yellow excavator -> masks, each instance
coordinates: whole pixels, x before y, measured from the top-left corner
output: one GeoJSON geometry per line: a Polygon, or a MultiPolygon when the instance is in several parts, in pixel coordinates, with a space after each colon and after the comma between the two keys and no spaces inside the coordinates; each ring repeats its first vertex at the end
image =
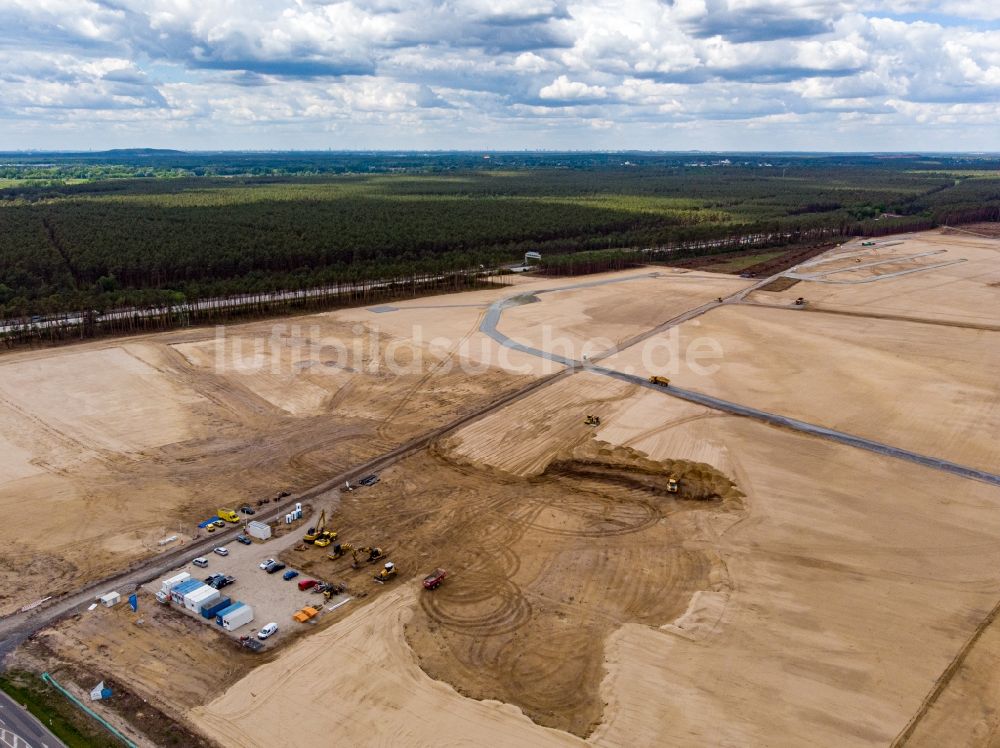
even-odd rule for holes
{"type": "Polygon", "coordinates": [[[352,568],[356,569],[361,568],[363,562],[374,563],[386,555],[382,548],[363,546],[365,547],[356,547],[348,543],[334,545],[333,551],[327,554],[328,558],[336,560],[342,557],[348,553],[352,554],[352,568]]]}
{"type": "Polygon", "coordinates": [[[339,544],[335,545],[333,551],[327,554],[329,559],[335,560],[340,558],[348,552],[353,552],[355,550],[353,545],[344,543],[346,544],[339,544]]]}
{"type": "Polygon", "coordinates": [[[665,387],[669,386],[670,381],[667,377],[656,375],[654,375],[649,377],[648,381],[653,384],[665,387]]]}
{"type": "Polygon", "coordinates": [[[361,547],[352,551],[352,568],[361,568],[362,554],[368,554],[362,559],[368,563],[373,563],[384,557],[385,553],[381,548],[375,547],[361,547]]]}
{"type": "Polygon", "coordinates": [[[667,480],[667,484],[666,488],[669,493],[677,493],[679,489],[679,480],[677,476],[671,473],[667,480]]]}
{"type": "Polygon", "coordinates": [[[335,531],[327,530],[323,530],[322,534],[314,540],[314,545],[321,547],[327,547],[337,538],[337,534],[335,531]]]}
{"type": "Polygon", "coordinates": [[[337,533],[326,528],[326,514],[324,509],[321,513],[315,527],[310,527],[307,532],[303,537],[304,542],[323,547],[329,546],[332,541],[336,539],[337,533]]]}
{"type": "Polygon", "coordinates": [[[396,576],[397,570],[393,562],[390,561],[385,563],[384,567],[379,573],[374,576],[374,580],[379,583],[384,583],[396,576]]]}
{"type": "Polygon", "coordinates": [[[600,416],[592,415],[587,415],[584,420],[585,425],[592,426],[601,426],[601,420],[600,416]]]}

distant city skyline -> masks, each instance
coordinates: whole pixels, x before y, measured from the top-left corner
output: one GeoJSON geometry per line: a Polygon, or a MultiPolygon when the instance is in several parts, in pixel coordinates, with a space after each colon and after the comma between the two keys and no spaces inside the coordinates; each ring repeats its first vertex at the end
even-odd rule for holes
{"type": "Polygon", "coordinates": [[[1000,5],[986,0],[878,0],[871,2],[812,0],[511,0],[330,2],[326,0],[202,0],[0,0],[0,150],[96,150],[145,147],[203,150],[394,150],[920,151],[1000,151],[1000,5]]]}

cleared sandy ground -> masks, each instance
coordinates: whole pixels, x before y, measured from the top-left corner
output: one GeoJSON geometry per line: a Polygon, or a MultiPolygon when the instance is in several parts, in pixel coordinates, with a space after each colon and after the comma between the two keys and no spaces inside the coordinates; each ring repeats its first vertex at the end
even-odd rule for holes
{"type": "MultiPolygon", "coordinates": [[[[955,660],[1000,599],[1000,488],[689,404],[662,392],[589,373],[575,373],[467,426],[384,472],[378,486],[345,494],[332,520],[341,542],[382,547],[402,572],[389,586],[377,586],[366,563],[358,570],[314,547],[287,550],[281,558],[312,575],[347,582],[355,599],[249,673],[245,654],[213,682],[212,636],[163,655],[166,669],[141,664],[145,650],[164,651],[180,633],[170,619],[134,637],[129,616],[80,619],[44,636],[62,658],[97,658],[116,673],[133,666],[164,703],[222,745],[579,745],[886,745],[911,726],[914,745],[989,744],[997,730],[997,627],[988,625],[963,660],[955,660]],[[425,594],[418,579],[438,565],[451,573],[441,590],[425,594]],[[671,472],[681,476],[681,495],[666,494],[662,483],[671,472]],[[172,667],[192,670],[175,684],[167,674],[172,667]],[[588,413],[602,417],[598,429],[583,424],[588,413]]],[[[93,457],[63,446],[69,469],[56,473],[6,430],[13,486],[44,480],[77,492],[87,465],[101,465],[86,484],[125,502],[126,471],[116,494],[109,466],[124,458],[130,477],[176,490],[190,515],[207,506],[196,490],[217,495],[286,469],[303,481],[366,449],[374,450],[525,379],[503,364],[476,378],[432,364],[411,377],[372,366],[393,342],[405,358],[426,350],[479,363],[497,352],[461,349],[460,342],[481,340],[478,325],[489,302],[577,281],[518,280],[518,288],[411,301],[380,312],[359,309],[308,318],[313,329],[287,330],[249,366],[218,370],[213,361],[232,352],[206,332],[115,346],[169,380],[169,444],[152,430],[105,424],[93,457]],[[383,335],[375,356],[340,365],[326,342],[342,334],[365,340],[377,326],[383,335]]],[[[1000,268],[1000,256],[987,247],[961,244],[956,251],[972,259],[947,267],[851,285],[802,281],[785,292],[752,295],[786,307],[812,287],[857,294],[847,315],[729,303],[654,339],[649,361],[637,345],[602,363],[644,374],[666,373],[674,384],[988,470],[1000,463],[1000,405],[995,378],[1000,348],[979,307],[997,289],[964,272],[976,261],[986,281],[1000,268]],[[713,375],[669,363],[694,337],[719,343],[723,354],[713,375]],[[882,318],[894,315],[961,323],[958,327],[882,318]]],[[[675,310],[668,295],[641,292],[674,279],[635,280],[538,296],[540,301],[506,311],[500,329],[534,344],[548,321],[570,337],[627,336],[741,286],[731,278],[692,293],[675,310]]],[[[8,410],[46,439],[60,413],[44,400],[8,410]]],[[[248,339],[272,340],[271,325],[244,326],[248,339]]],[[[70,420],[65,439],[86,439],[70,420]]],[[[900,256],[882,268],[913,262],[900,256]]]]}
{"type": "MultiPolygon", "coordinates": [[[[0,509],[19,520],[0,531],[0,613],[122,567],[135,558],[157,552],[162,537],[191,538],[196,523],[219,507],[306,487],[513,389],[554,366],[501,346],[477,330],[488,306],[503,297],[581,282],[577,279],[517,278],[509,287],[419,299],[385,307],[362,308],[213,329],[193,330],[2,356],[0,360],[0,509]]],[[[588,294],[597,293],[593,335],[611,330],[638,331],[646,321],[661,322],[688,302],[734,286],[731,280],[676,273],[676,278],[649,280],[659,292],[630,302],[625,317],[637,315],[629,326],[621,315],[607,328],[597,318],[614,309],[614,287],[622,297],[636,297],[637,280],[559,293],[549,309],[587,305],[588,294]]],[[[584,282],[625,279],[648,274],[646,270],[588,276],[584,282]]]]}
{"type": "MultiPolygon", "coordinates": [[[[158,540],[176,534],[182,543],[196,532],[195,524],[218,508],[274,495],[277,491],[303,489],[530,381],[530,375],[517,375],[489,362],[470,370],[450,365],[458,350],[431,348],[432,339],[473,331],[484,305],[511,292],[511,288],[473,293],[475,305],[461,320],[450,314],[408,320],[405,309],[387,316],[360,309],[227,327],[222,335],[212,328],[0,356],[0,510],[9,520],[0,527],[0,614],[123,567],[136,558],[158,552],[158,540]],[[393,330],[382,330],[373,323],[394,316],[393,330]]],[[[454,295],[419,300],[430,305],[456,303],[454,295]]]]}
{"type": "MultiPolygon", "coordinates": [[[[649,560],[626,563],[598,606],[615,622],[603,646],[600,720],[587,742],[606,746],[737,744],[885,745],[903,729],[946,666],[1000,596],[1000,549],[993,540],[1000,528],[1000,491],[899,462],[731,417],[718,417],[655,392],[641,392],[611,406],[601,439],[644,445],[653,459],[674,460],[680,453],[708,455],[727,465],[746,496],[743,510],[707,508],[666,518],[680,537],[667,546],[710,552],[720,566],[683,595],[686,602],[663,624],[627,622],[611,612],[627,578],[649,573],[649,560]]],[[[436,594],[420,592],[415,580],[317,635],[238,682],[192,716],[199,728],[224,745],[273,745],[280,714],[283,739],[332,745],[343,737],[368,742],[421,745],[479,742],[524,745],[566,744],[570,737],[532,724],[511,707],[464,698],[479,671],[497,666],[492,643],[507,636],[495,615],[476,625],[467,608],[458,619],[477,646],[465,649],[441,622],[417,636],[402,633],[431,612],[479,590],[485,610],[504,601],[503,585],[466,585],[480,579],[473,556],[452,560],[453,578],[436,594]],[[317,739],[305,715],[325,710],[348,732],[317,739]]],[[[564,628],[549,626],[544,645],[526,637],[516,640],[524,659],[506,680],[508,703],[531,692],[534,679],[563,670],[584,652],[577,635],[595,620],[565,596],[578,585],[568,566],[562,584],[527,595],[533,607],[518,629],[526,635],[541,605],[564,612],[564,628]]],[[[514,560],[515,578],[536,576],[532,552],[504,536],[499,547],[481,549],[488,558],[514,560]]],[[[434,471],[424,463],[396,467],[392,480],[421,481],[434,471]]],[[[497,506],[488,513],[498,530],[512,515],[497,506]]],[[[474,477],[467,467],[456,484],[456,502],[474,477]]],[[[552,432],[552,442],[574,443],[578,436],[566,430],[552,432]]],[[[571,540],[551,534],[544,546],[571,548],[571,540]]],[[[625,537],[621,550],[648,546],[636,535],[625,537]]],[[[457,524],[477,538],[466,522],[476,514],[464,514],[457,524]]],[[[479,504],[497,496],[496,479],[479,504]]],[[[515,435],[520,427],[514,418],[505,425],[515,435]]],[[[420,490],[421,507],[434,509],[420,490]]],[[[607,533],[592,543],[607,547],[607,533]]],[[[441,534],[445,548],[455,541],[441,534]]]]}
{"type": "Polygon", "coordinates": [[[991,471],[1000,465],[1000,390],[997,386],[997,372],[1000,368],[1000,332],[877,319],[748,306],[724,306],[682,326],[677,338],[682,357],[696,339],[714,342],[722,352],[721,358],[702,362],[714,367],[709,373],[675,361],[667,348],[671,333],[658,336],[604,361],[608,367],[640,374],[667,373],[676,385],[720,398],[863,436],[916,452],[991,471]]]}
{"type": "Polygon", "coordinates": [[[412,584],[390,594],[350,618],[297,644],[278,661],[262,666],[204,707],[193,710],[190,717],[198,729],[226,745],[251,747],[302,744],[323,746],[344,745],[467,745],[473,742],[494,746],[579,745],[581,741],[565,733],[538,727],[513,707],[496,702],[482,702],[464,698],[447,685],[430,679],[420,670],[403,637],[403,624],[417,594],[412,584]],[[335,728],[316,731],[317,720],[335,728]]]}
{"type": "MultiPolygon", "coordinates": [[[[633,336],[655,327],[685,311],[720,297],[728,296],[748,286],[749,281],[732,276],[662,269],[644,272],[631,281],[554,291],[536,296],[537,302],[506,309],[498,329],[514,340],[551,353],[578,360],[617,346],[633,336]]],[[[593,281],[591,276],[576,278],[550,279],[549,287],[554,288],[593,281]]],[[[534,289],[533,285],[518,290],[534,289]]]]}
{"type": "Polygon", "coordinates": [[[952,658],[995,602],[1000,591],[999,549],[992,539],[1000,519],[1000,490],[967,481],[958,486],[947,476],[733,418],[713,420],[711,435],[726,447],[741,486],[748,492],[748,517],[735,525],[718,527],[717,548],[727,567],[733,588],[724,603],[693,610],[695,625],[667,634],[627,625],[608,642],[612,661],[604,693],[611,698],[610,717],[595,735],[596,741],[622,744],[634,737],[646,744],[753,744],[886,745],[902,729],[952,658]]]}
{"type": "Polygon", "coordinates": [[[942,231],[933,231],[910,235],[906,238],[886,237],[877,241],[893,246],[861,247],[859,241],[846,244],[838,251],[823,256],[816,264],[800,268],[802,274],[819,273],[828,270],[937,251],[942,253],[889,265],[874,266],[868,270],[833,274],[814,281],[804,280],[784,292],[757,291],[750,295],[751,300],[763,303],[789,304],[798,297],[806,297],[811,307],[859,312],[869,315],[890,315],[994,326],[1000,325],[1000,265],[1000,240],[942,231]],[[949,262],[963,260],[947,266],[869,282],[855,282],[869,279],[876,271],[897,271],[949,262]]]}

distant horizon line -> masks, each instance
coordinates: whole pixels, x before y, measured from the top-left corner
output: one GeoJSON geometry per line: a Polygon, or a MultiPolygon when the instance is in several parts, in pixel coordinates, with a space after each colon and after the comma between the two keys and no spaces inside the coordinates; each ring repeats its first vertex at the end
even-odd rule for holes
{"type": "Polygon", "coordinates": [[[692,149],[674,150],[622,149],[412,149],[386,148],[324,149],[196,149],[149,147],[121,147],[100,149],[30,149],[0,150],[0,154],[49,154],[60,155],[126,153],[231,154],[374,154],[383,155],[460,154],[467,155],[566,154],[580,155],[593,154],[608,155],[612,154],[673,155],[707,154],[740,155],[872,155],[876,156],[941,155],[1000,156],[1000,151],[970,150],[917,150],[911,149],[894,151],[872,150],[758,150],[692,149]]]}

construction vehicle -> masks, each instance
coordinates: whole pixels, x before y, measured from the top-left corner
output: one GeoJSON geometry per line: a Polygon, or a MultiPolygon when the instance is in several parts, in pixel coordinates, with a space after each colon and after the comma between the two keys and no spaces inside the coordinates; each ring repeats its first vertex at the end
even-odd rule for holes
{"type": "Polygon", "coordinates": [[[355,550],[353,545],[344,543],[346,544],[339,544],[335,545],[333,551],[327,554],[329,559],[335,560],[340,558],[348,552],[351,552],[355,550]]]}
{"type": "Polygon", "coordinates": [[[669,386],[670,381],[667,377],[656,375],[654,375],[649,377],[648,381],[653,384],[665,387],[669,386]]]}
{"type": "Polygon", "coordinates": [[[667,491],[670,493],[677,493],[679,489],[679,480],[676,475],[672,474],[667,478],[667,491]]]}
{"type": "Polygon", "coordinates": [[[352,550],[352,568],[356,569],[361,568],[362,560],[370,564],[374,563],[384,557],[385,553],[381,548],[373,547],[361,547],[352,550]]]}
{"type": "Polygon", "coordinates": [[[217,510],[217,517],[230,523],[239,523],[240,519],[236,512],[231,509],[221,508],[217,510]]]}
{"type": "Polygon", "coordinates": [[[587,415],[584,420],[585,425],[592,426],[600,426],[601,422],[600,416],[591,415],[587,415]]]}
{"type": "Polygon", "coordinates": [[[383,584],[396,576],[397,570],[393,562],[390,561],[384,564],[384,568],[378,572],[374,577],[375,581],[383,584]]]}
{"type": "Polygon", "coordinates": [[[341,583],[321,583],[312,588],[312,593],[319,593],[323,594],[325,600],[329,600],[333,596],[344,593],[347,589],[346,585],[341,583]]]}
{"type": "Polygon", "coordinates": [[[326,509],[322,510],[317,523],[315,527],[310,527],[307,532],[303,537],[304,542],[317,545],[321,547],[329,546],[332,541],[336,539],[337,533],[326,528],[326,509]]]}
{"type": "Polygon", "coordinates": [[[324,530],[320,536],[314,541],[314,545],[321,547],[328,547],[337,537],[337,532],[329,530],[324,530]]]}
{"type": "Polygon", "coordinates": [[[440,586],[447,575],[446,569],[437,568],[430,574],[425,577],[423,581],[423,587],[428,590],[432,590],[436,589],[440,586]]]}

